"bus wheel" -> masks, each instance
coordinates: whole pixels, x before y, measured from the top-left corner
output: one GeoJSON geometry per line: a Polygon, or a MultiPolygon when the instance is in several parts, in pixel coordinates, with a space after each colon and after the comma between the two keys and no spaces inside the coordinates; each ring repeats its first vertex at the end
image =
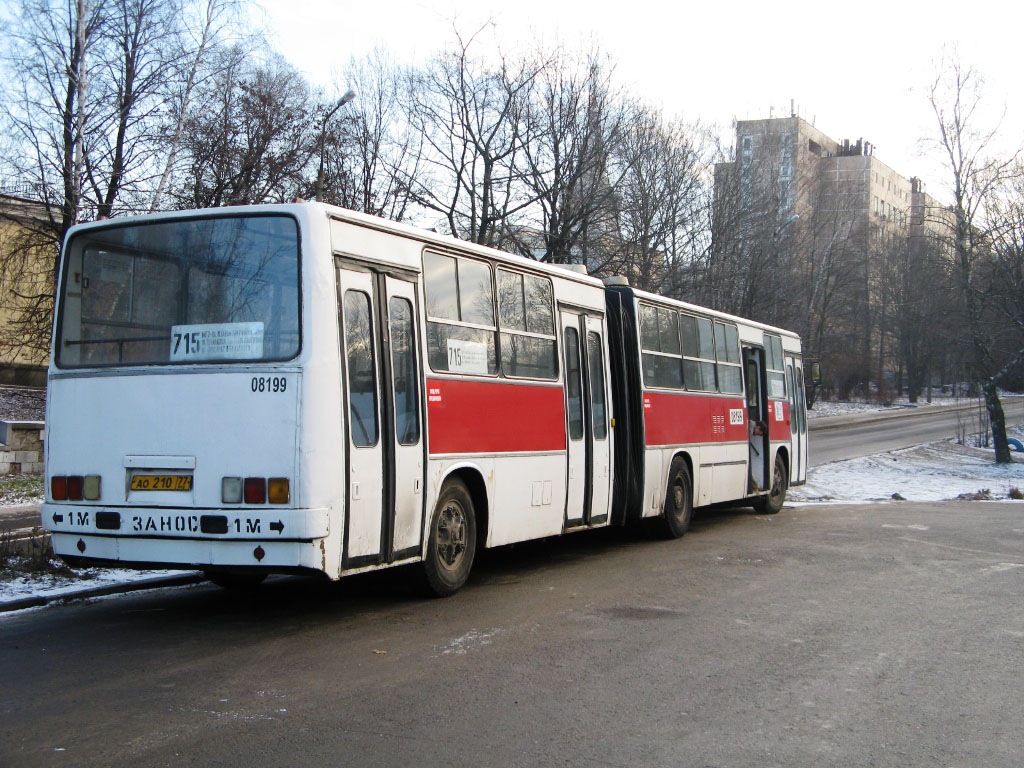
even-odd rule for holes
{"type": "Polygon", "coordinates": [[[783,507],[788,486],[786,465],[782,456],[777,453],[774,465],[773,478],[771,490],[767,496],[763,496],[756,499],[753,506],[756,511],[761,514],[777,514],[783,507]]]}
{"type": "Polygon", "coordinates": [[[465,485],[459,480],[450,480],[443,488],[432,518],[427,547],[426,557],[423,563],[423,581],[427,594],[438,597],[450,596],[462,587],[468,578],[474,560],[476,545],[476,524],[472,499],[465,485]]]}
{"type": "Polygon", "coordinates": [[[670,470],[668,487],[662,515],[651,520],[650,524],[652,532],[659,537],[670,539],[679,538],[686,533],[690,525],[693,511],[692,500],[692,483],[687,465],[680,456],[673,460],[670,470]]]}
{"type": "Polygon", "coordinates": [[[209,570],[204,572],[206,577],[212,582],[223,589],[234,591],[253,591],[266,579],[267,573],[252,573],[209,570]]]}

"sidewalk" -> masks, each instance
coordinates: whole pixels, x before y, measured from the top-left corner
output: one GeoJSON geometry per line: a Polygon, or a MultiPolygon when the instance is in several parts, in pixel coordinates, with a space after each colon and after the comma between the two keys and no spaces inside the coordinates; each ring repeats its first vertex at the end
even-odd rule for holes
{"type": "MultiPolygon", "coordinates": [[[[920,404],[912,405],[898,405],[878,410],[808,419],[808,428],[811,432],[838,428],[855,424],[866,424],[925,416],[931,414],[957,411],[972,412],[978,409],[978,401],[970,401],[959,404],[947,405],[920,404]]],[[[1021,397],[1003,397],[1003,405],[1020,402],[1021,397]]]]}

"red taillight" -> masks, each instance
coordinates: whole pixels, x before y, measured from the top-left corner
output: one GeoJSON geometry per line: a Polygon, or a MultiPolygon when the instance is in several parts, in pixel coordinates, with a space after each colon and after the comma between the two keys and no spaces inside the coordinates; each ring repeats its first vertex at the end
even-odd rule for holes
{"type": "Polygon", "coordinates": [[[67,478],[64,476],[51,476],[51,496],[53,500],[58,501],[67,500],[68,496],[67,478]]]}
{"type": "Polygon", "coordinates": [[[84,481],[83,476],[67,476],[67,496],[68,500],[79,501],[83,499],[83,493],[84,481]]]}
{"type": "Polygon", "coordinates": [[[266,479],[261,477],[250,477],[244,479],[244,502],[248,504],[262,504],[266,502],[266,479]]]}

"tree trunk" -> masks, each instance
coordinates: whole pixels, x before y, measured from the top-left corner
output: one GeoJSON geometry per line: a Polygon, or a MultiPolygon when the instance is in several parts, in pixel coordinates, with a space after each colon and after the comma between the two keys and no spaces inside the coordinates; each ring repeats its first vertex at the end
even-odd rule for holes
{"type": "Polygon", "coordinates": [[[994,379],[988,378],[983,385],[983,390],[986,408],[989,416],[994,446],[996,463],[1011,463],[1012,461],[1006,434],[1005,416],[1000,400],[996,383],[994,379]]]}

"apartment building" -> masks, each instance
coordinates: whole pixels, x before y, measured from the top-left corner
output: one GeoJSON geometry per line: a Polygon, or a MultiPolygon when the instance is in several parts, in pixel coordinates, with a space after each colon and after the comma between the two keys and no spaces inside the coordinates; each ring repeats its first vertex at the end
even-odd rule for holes
{"type": "MultiPolygon", "coordinates": [[[[806,290],[809,305],[798,310],[829,314],[816,328],[822,329],[815,339],[811,322],[805,328],[809,348],[841,370],[848,381],[880,382],[893,371],[893,341],[887,325],[887,280],[891,280],[893,255],[898,248],[920,248],[943,239],[949,223],[948,211],[926,192],[922,180],[905,176],[876,157],[874,145],[864,140],[835,140],[796,114],[787,117],[736,121],[735,160],[716,167],[716,197],[726,195],[727,180],[731,180],[733,216],[774,250],[790,249],[795,272],[813,280],[829,281],[822,271],[831,270],[832,287],[842,283],[828,305],[816,284],[806,290]],[[760,217],[760,227],[750,225],[751,217],[760,217]]],[[[800,323],[789,320],[792,326],[800,329],[800,323]]]]}

